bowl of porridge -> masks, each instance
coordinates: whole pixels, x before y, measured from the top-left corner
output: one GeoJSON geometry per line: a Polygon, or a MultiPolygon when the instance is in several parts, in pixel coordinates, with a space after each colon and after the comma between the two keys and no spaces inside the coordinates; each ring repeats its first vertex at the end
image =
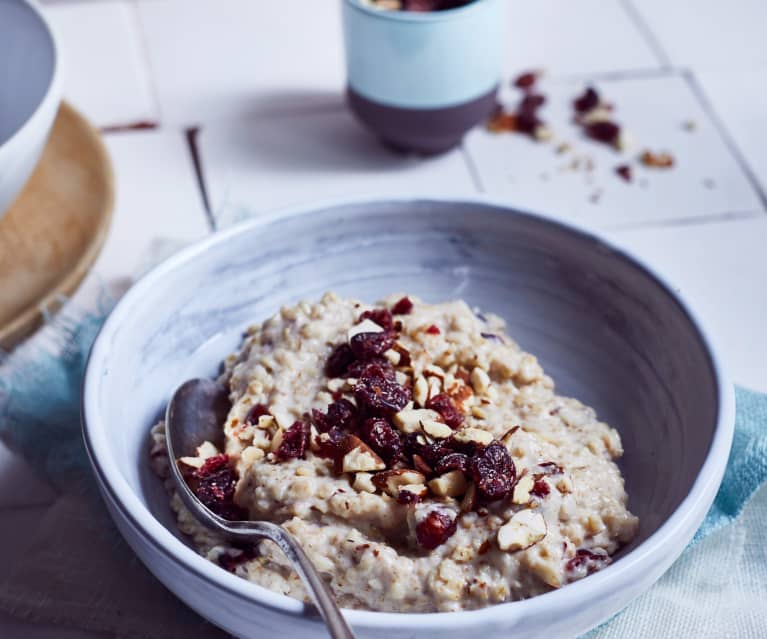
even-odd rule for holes
{"type": "Polygon", "coordinates": [[[184,251],[150,273],[125,296],[103,327],[90,355],[83,395],[83,431],[102,492],[119,530],[157,578],[195,610],[236,636],[249,636],[255,629],[321,637],[325,631],[288,564],[270,543],[234,546],[202,529],[185,510],[166,477],[170,463],[176,463],[206,506],[228,519],[266,519],[281,524],[298,539],[334,592],[359,636],[464,637],[475,631],[489,637],[577,636],[614,614],[661,576],[689,542],[715,496],[729,452],[733,420],[732,394],[701,323],[663,280],[628,254],[572,227],[486,200],[391,199],[334,203],[278,213],[228,230],[184,251]],[[204,443],[192,456],[170,461],[165,453],[161,416],[175,387],[192,376],[216,379],[228,389],[231,405],[217,440],[204,443]]]}
{"type": "Polygon", "coordinates": [[[61,89],[61,73],[53,32],[35,4],[26,0],[5,0],[0,3],[0,112],[0,218],[24,186],[39,158],[59,105],[61,89]]]}

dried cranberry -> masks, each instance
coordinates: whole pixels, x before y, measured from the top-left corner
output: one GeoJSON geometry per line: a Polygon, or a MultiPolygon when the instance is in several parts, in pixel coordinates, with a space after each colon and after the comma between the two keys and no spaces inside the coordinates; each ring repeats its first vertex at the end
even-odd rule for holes
{"type": "Polygon", "coordinates": [[[433,324],[431,325],[425,329],[426,333],[427,333],[431,335],[438,335],[441,333],[440,328],[433,324]]]}
{"type": "Polygon", "coordinates": [[[610,121],[598,121],[591,123],[586,126],[586,134],[594,140],[609,144],[616,145],[620,136],[621,131],[620,126],[610,121]]]}
{"type": "Polygon", "coordinates": [[[317,449],[317,455],[321,457],[336,460],[341,456],[343,441],[347,434],[338,428],[332,428],[315,439],[317,449]]]}
{"type": "Polygon", "coordinates": [[[343,398],[334,402],[328,406],[327,413],[323,413],[315,408],[312,412],[312,420],[319,432],[326,432],[335,427],[342,430],[352,430],[356,428],[357,416],[357,408],[348,400],[343,398]]]}
{"type": "Polygon", "coordinates": [[[254,425],[258,423],[260,417],[264,415],[268,415],[269,411],[267,406],[261,403],[258,403],[253,406],[246,415],[245,422],[254,425]]]}
{"type": "Polygon", "coordinates": [[[386,419],[380,418],[369,418],[363,424],[361,430],[361,435],[363,440],[389,465],[401,457],[403,448],[402,436],[392,426],[386,419]]]}
{"type": "Polygon", "coordinates": [[[392,312],[385,308],[383,309],[374,309],[363,312],[360,316],[359,321],[362,321],[368,319],[385,329],[386,331],[390,331],[393,327],[393,323],[392,312]]]}
{"type": "Polygon", "coordinates": [[[566,571],[572,572],[582,573],[578,576],[585,576],[603,568],[611,563],[610,557],[606,554],[601,554],[585,549],[580,549],[576,551],[576,556],[569,560],[566,565],[566,571]]]}
{"type": "Polygon", "coordinates": [[[458,410],[453,401],[446,393],[441,393],[430,398],[426,404],[426,408],[433,410],[439,413],[446,424],[455,430],[464,422],[464,415],[458,410]]]}
{"type": "Polygon", "coordinates": [[[370,366],[365,370],[355,386],[354,390],[355,398],[359,404],[376,413],[390,414],[401,410],[411,399],[410,390],[402,386],[395,381],[386,377],[377,366],[370,366]]]}
{"type": "Polygon", "coordinates": [[[468,468],[469,460],[468,456],[462,453],[455,452],[442,457],[437,463],[435,467],[435,472],[441,474],[455,470],[460,470],[466,472],[468,468]]]}
{"type": "Polygon", "coordinates": [[[538,127],[543,125],[543,123],[533,111],[519,111],[516,116],[516,131],[533,135],[538,127]]]}
{"type": "Polygon", "coordinates": [[[552,461],[546,461],[538,463],[538,468],[542,470],[541,474],[545,475],[549,475],[562,474],[564,469],[559,465],[552,461]]]}
{"type": "Polygon", "coordinates": [[[413,308],[413,304],[411,300],[406,296],[397,301],[392,308],[392,313],[395,315],[403,315],[411,313],[413,308]]]}
{"type": "Polygon", "coordinates": [[[525,90],[530,89],[537,81],[538,73],[530,71],[521,74],[514,80],[513,85],[518,88],[525,90]]]}
{"type": "Polygon", "coordinates": [[[530,494],[540,498],[546,497],[550,492],[550,487],[548,483],[543,478],[539,478],[535,480],[535,481],[531,490],[530,489],[530,494]]]}
{"type": "Polygon", "coordinates": [[[373,358],[381,356],[386,351],[390,349],[394,343],[394,336],[390,333],[385,331],[379,332],[359,333],[353,336],[350,341],[350,347],[355,357],[362,360],[369,360],[373,358]]]}
{"type": "Polygon", "coordinates": [[[573,105],[575,110],[579,113],[585,113],[597,107],[600,101],[599,96],[595,89],[591,87],[588,87],[581,96],[574,100],[573,105]]]}
{"type": "Polygon", "coordinates": [[[416,503],[421,500],[419,495],[408,490],[400,490],[397,497],[397,500],[399,504],[407,505],[416,503]]]}
{"type": "Polygon", "coordinates": [[[293,458],[304,458],[309,436],[309,428],[307,424],[301,421],[296,421],[283,433],[283,437],[274,455],[280,460],[285,460],[293,458]]]}
{"type": "Polygon", "coordinates": [[[395,372],[393,367],[389,361],[383,358],[375,358],[368,361],[363,361],[359,360],[352,363],[347,370],[347,376],[353,378],[359,378],[364,376],[381,375],[388,379],[395,380],[395,372]]]}
{"type": "Polygon", "coordinates": [[[339,345],[334,348],[329,357],[326,364],[325,371],[327,376],[332,378],[345,376],[347,369],[351,365],[355,358],[354,354],[349,346],[345,343],[339,345]]]}
{"type": "Polygon", "coordinates": [[[433,471],[431,466],[418,454],[412,454],[412,461],[414,469],[429,477],[433,471]]]}
{"type": "Polygon", "coordinates": [[[616,167],[615,171],[617,175],[627,182],[632,182],[633,178],[633,174],[631,166],[624,164],[616,167]]]}
{"type": "Polygon", "coordinates": [[[425,549],[432,550],[445,542],[451,536],[455,533],[457,526],[456,519],[446,512],[441,510],[432,510],[416,525],[416,535],[418,543],[425,549]]]}
{"type": "Polygon", "coordinates": [[[499,441],[493,441],[486,447],[475,454],[471,461],[471,469],[472,477],[477,488],[479,495],[487,501],[493,501],[502,499],[510,493],[514,483],[516,472],[514,464],[508,453],[507,449],[499,441]]]}
{"type": "Polygon", "coordinates": [[[425,444],[420,444],[418,447],[418,453],[426,463],[434,469],[442,459],[453,452],[443,440],[425,444]]]}
{"type": "Polygon", "coordinates": [[[237,480],[234,470],[229,464],[228,455],[222,454],[207,459],[202,467],[192,472],[189,477],[189,485],[200,501],[209,509],[223,518],[231,520],[244,519],[246,515],[245,511],[235,504],[233,500],[237,480]]]}
{"type": "Polygon", "coordinates": [[[219,555],[217,559],[218,562],[221,567],[230,572],[234,572],[236,567],[256,557],[257,553],[256,548],[254,544],[244,544],[241,548],[237,548],[242,551],[236,555],[225,552],[219,555]]]}

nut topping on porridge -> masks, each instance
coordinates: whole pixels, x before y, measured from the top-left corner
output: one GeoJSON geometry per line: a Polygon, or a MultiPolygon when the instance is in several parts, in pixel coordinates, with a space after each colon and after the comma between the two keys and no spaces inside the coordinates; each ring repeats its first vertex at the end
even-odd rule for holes
{"type": "MultiPolygon", "coordinates": [[[[477,314],[462,302],[429,305],[402,294],[372,306],[326,294],[320,302],[287,308],[247,331],[241,351],[227,359],[221,381],[229,385],[232,407],[223,430],[227,440],[223,452],[206,443],[194,456],[178,460],[193,490],[209,508],[229,519],[266,519],[279,523],[296,537],[327,578],[343,606],[396,611],[460,610],[533,596],[585,576],[607,565],[611,554],[634,536],[638,521],[627,509],[622,477],[613,459],[622,453],[618,435],[577,400],[560,397],[536,360],[507,337],[499,317],[477,314]]],[[[249,549],[235,548],[200,528],[175,494],[171,502],[181,527],[205,556],[239,575],[280,592],[304,598],[302,587],[279,553],[267,541],[249,549]]],[[[155,428],[154,462],[163,474],[162,431],[155,428]]]]}

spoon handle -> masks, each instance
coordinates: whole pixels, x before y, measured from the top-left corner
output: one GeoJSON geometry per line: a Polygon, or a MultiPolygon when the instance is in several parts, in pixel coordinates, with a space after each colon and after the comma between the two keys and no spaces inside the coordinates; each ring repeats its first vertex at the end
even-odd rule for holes
{"type": "Polygon", "coordinates": [[[301,579],[303,584],[320,612],[333,639],[356,639],[343,616],[327,583],[321,578],[314,565],[301,547],[285,529],[278,525],[267,522],[227,522],[230,535],[243,539],[247,538],[251,541],[255,538],[265,538],[275,543],[284,553],[301,579]]]}

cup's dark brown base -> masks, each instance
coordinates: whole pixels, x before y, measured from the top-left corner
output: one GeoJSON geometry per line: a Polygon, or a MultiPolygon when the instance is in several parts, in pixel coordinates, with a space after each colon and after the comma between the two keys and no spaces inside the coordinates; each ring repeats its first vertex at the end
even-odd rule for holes
{"type": "Polygon", "coordinates": [[[430,109],[419,109],[388,106],[369,100],[347,86],[347,99],[350,107],[360,121],[381,139],[387,146],[400,151],[414,152],[429,155],[445,152],[459,144],[463,136],[468,130],[491,114],[495,108],[497,88],[477,98],[456,106],[430,109]]]}

